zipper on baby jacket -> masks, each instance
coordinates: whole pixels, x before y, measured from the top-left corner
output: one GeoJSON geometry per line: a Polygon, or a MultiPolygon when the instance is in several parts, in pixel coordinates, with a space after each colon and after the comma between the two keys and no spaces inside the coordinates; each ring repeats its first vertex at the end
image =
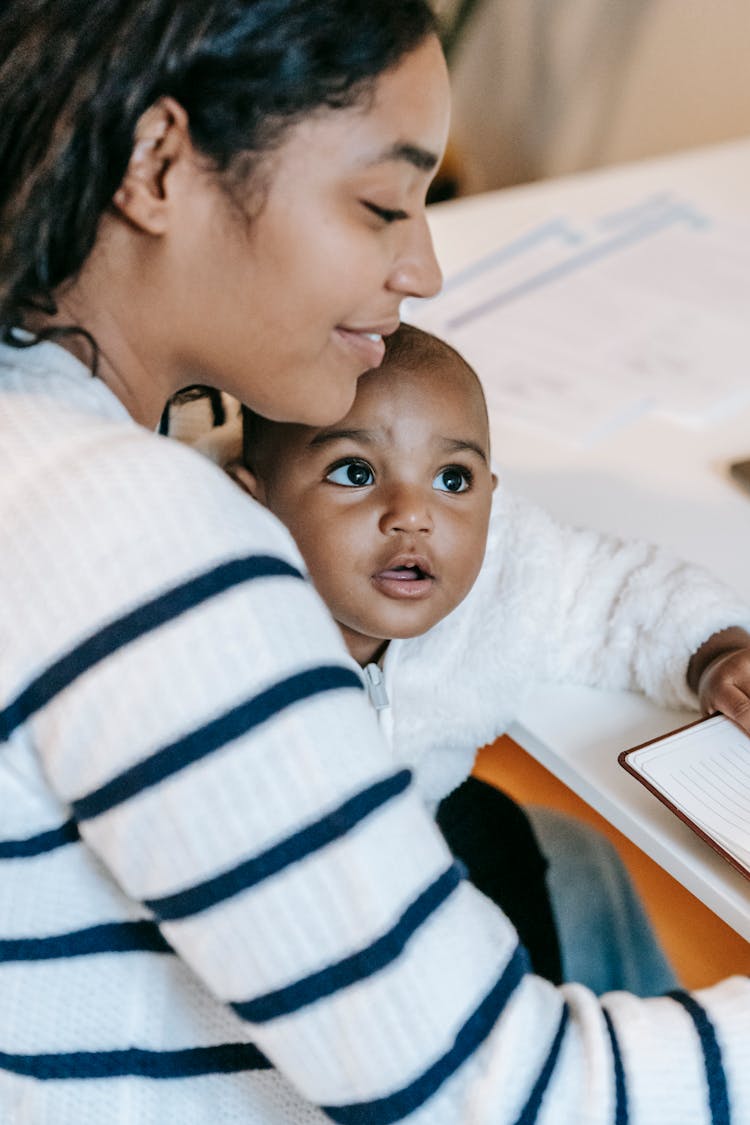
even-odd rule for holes
{"type": "Polygon", "coordinates": [[[370,663],[365,666],[364,671],[368,693],[371,702],[376,711],[380,711],[390,706],[389,700],[385,684],[385,680],[383,672],[379,665],[375,663],[370,663]]]}

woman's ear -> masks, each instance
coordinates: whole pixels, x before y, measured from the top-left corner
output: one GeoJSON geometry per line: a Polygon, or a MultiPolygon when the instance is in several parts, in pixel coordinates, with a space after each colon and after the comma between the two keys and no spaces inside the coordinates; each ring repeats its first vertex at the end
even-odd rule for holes
{"type": "Polygon", "coordinates": [[[180,161],[184,162],[194,154],[189,134],[187,113],[175,99],[166,96],[159,99],[142,115],[137,124],[133,149],[123,180],[113,197],[113,204],[120,214],[145,233],[159,236],[167,230],[172,177],[170,173],[180,161]]]}
{"type": "Polygon", "coordinates": [[[257,475],[240,461],[234,461],[225,466],[225,471],[240,487],[260,503],[266,506],[266,494],[263,482],[257,475]]]}

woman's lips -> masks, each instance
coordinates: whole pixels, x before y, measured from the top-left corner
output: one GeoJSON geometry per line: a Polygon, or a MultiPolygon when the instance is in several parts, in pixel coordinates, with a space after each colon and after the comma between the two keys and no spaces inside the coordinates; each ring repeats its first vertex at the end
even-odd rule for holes
{"type": "Polygon", "coordinates": [[[358,360],[362,367],[363,371],[380,366],[385,354],[385,345],[382,335],[372,332],[358,331],[338,326],[335,330],[335,334],[340,341],[358,360]]]}

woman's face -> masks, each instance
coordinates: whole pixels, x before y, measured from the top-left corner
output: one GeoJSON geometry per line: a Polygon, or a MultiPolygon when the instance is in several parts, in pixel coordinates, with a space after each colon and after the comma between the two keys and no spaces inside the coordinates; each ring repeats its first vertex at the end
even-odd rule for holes
{"type": "Polygon", "coordinates": [[[184,381],[218,385],[269,418],[323,426],[342,418],[353,402],[358,375],[379,364],[384,350],[381,337],[397,328],[402,298],[435,294],[442,282],[425,217],[425,193],[444,150],[449,122],[449,89],[445,64],[437,38],[431,37],[377,81],[372,97],[352,109],[320,111],[291,128],[279,149],[269,159],[259,209],[249,221],[239,214],[215,183],[205,189],[206,202],[193,227],[183,233],[179,267],[180,363],[184,381]]]}

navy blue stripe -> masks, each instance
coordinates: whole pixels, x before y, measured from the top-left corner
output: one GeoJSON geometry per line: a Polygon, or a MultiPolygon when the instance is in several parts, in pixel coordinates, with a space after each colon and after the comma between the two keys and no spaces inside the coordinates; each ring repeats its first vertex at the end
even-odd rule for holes
{"type": "Polygon", "coordinates": [[[119,923],[104,923],[80,930],[36,938],[31,937],[0,940],[0,963],[68,958],[102,953],[144,951],[162,953],[173,952],[155,924],[146,920],[119,923]]]}
{"type": "Polygon", "coordinates": [[[173,1051],[153,1051],[136,1048],[108,1051],[23,1055],[0,1052],[0,1069],[41,1080],[72,1079],[76,1080],[110,1078],[134,1075],[154,1079],[173,1079],[221,1073],[232,1073],[270,1068],[271,1064],[255,1045],[248,1043],[230,1043],[216,1046],[191,1048],[173,1051]]]}
{"type": "Polygon", "coordinates": [[[714,1028],[706,1011],[692,995],[681,990],[676,990],[667,994],[683,1006],[692,1019],[699,1037],[703,1053],[712,1125],[730,1125],[731,1118],[727,1085],[720,1047],[714,1028]]]}
{"type": "Polygon", "coordinates": [[[100,629],[50,666],[0,713],[0,742],[6,740],[17,727],[85,672],[108,656],[140,637],[225,591],[248,580],[267,577],[286,576],[304,579],[300,572],[283,560],[270,556],[256,555],[223,563],[150,600],[100,629]]]}
{"type": "Polygon", "coordinates": [[[79,837],[78,829],[75,821],[71,819],[57,828],[46,831],[33,836],[22,839],[0,841],[0,860],[33,857],[77,841],[79,837]]]}
{"type": "Polygon", "coordinates": [[[450,1050],[410,1085],[391,1095],[372,1101],[342,1106],[325,1106],[324,1111],[331,1119],[344,1125],[390,1125],[418,1109],[438,1090],[481,1045],[492,1030],[510,997],[529,968],[528,957],[524,948],[517,946],[511,959],[497,982],[460,1030],[450,1050]]]}
{"type": "Polygon", "coordinates": [[[611,1016],[607,1010],[603,1008],[603,1014],[609,1035],[612,1052],[615,1087],[615,1108],[614,1125],[628,1125],[629,1119],[629,1111],[624,1068],[619,1043],[611,1016]]]}
{"type": "Polygon", "coordinates": [[[175,920],[196,914],[248,889],[346,834],[349,830],[375,810],[405,790],[411,781],[411,771],[403,770],[355,794],[330,813],[274,845],[258,855],[217,876],[179,892],[161,898],[146,900],[146,904],[159,920],[175,920]]]}
{"type": "Polygon", "coordinates": [[[98,816],[169,777],[257,727],[290,706],[324,692],[345,688],[363,689],[362,682],[354,670],[337,665],[315,667],[284,679],[251,699],[247,700],[121,773],[99,788],[72,803],[75,817],[80,821],[98,816]]]}
{"type": "Polygon", "coordinates": [[[249,1001],[233,1003],[232,1007],[242,1018],[255,1023],[262,1023],[286,1015],[370,976],[379,971],[398,957],[413,934],[436,909],[440,906],[460,883],[463,871],[457,864],[453,864],[410,904],[393,927],[368,947],[292,984],[249,1001]]]}
{"type": "Polygon", "coordinates": [[[558,1059],[569,1017],[569,1010],[567,1004],[564,1004],[557,1030],[547,1057],[527,1102],[517,1120],[516,1125],[533,1125],[537,1120],[544,1096],[558,1059]]]}

